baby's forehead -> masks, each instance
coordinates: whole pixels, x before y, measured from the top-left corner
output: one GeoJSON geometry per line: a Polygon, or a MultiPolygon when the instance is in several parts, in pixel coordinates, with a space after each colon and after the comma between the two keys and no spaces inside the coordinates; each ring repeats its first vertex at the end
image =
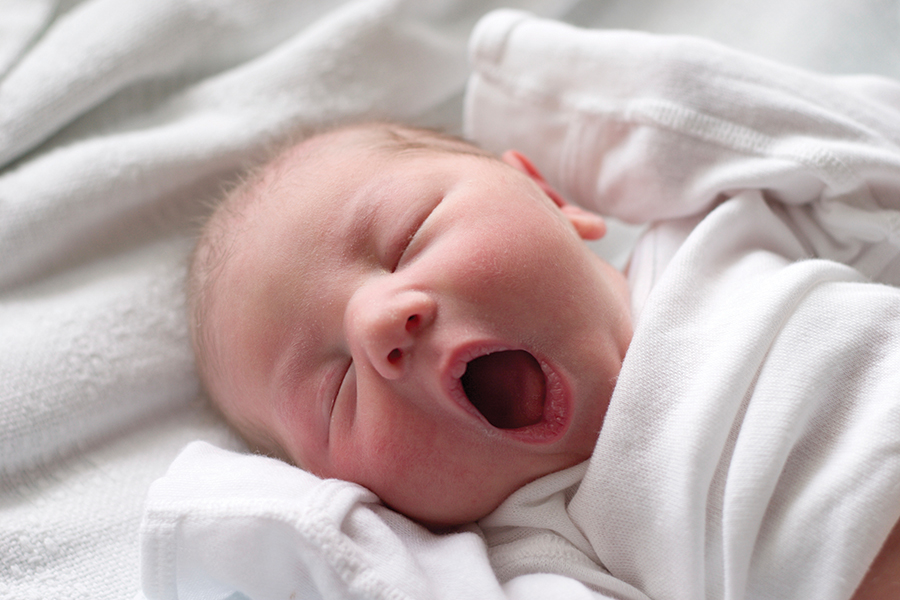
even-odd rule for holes
{"type": "Polygon", "coordinates": [[[307,247],[326,244],[329,239],[309,234],[331,222],[333,230],[349,219],[349,208],[368,198],[373,198],[382,178],[378,174],[383,166],[393,162],[397,152],[386,146],[376,133],[362,127],[331,132],[308,139],[286,149],[263,167],[232,200],[232,208],[221,211],[220,225],[225,237],[232,239],[236,251],[245,253],[248,244],[271,247],[282,234],[290,233],[290,237],[301,238],[307,247]],[[292,230],[283,228],[289,221],[295,226],[292,230]]]}
{"type": "MultiPolygon", "coordinates": [[[[367,123],[338,128],[310,136],[285,148],[253,173],[220,205],[207,229],[217,230],[229,237],[242,229],[242,225],[254,208],[279,209],[277,199],[296,197],[308,188],[319,193],[329,182],[329,177],[319,177],[331,168],[330,182],[340,184],[333,178],[354,175],[354,161],[362,161],[370,166],[380,161],[414,157],[454,154],[462,154],[494,159],[498,157],[461,139],[434,131],[384,123],[367,123]]],[[[310,211],[317,210],[317,204],[311,203],[310,211]]]]}
{"type": "Polygon", "coordinates": [[[290,202],[295,209],[315,214],[327,208],[335,208],[333,202],[342,202],[341,194],[347,195],[361,188],[370,188],[388,180],[383,174],[388,168],[394,173],[414,172],[419,159],[448,155],[447,149],[434,145],[431,141],[423,142],[413,137],[394,138],[389,131],[361,127],[343,129],[310,138],[288,149],[264,167],[256,185],[249,192],[254,197],[251,201],[264,210],[284,210],[284,202],[290,202]]]}
{"type": "MultiPolygon", "coordinates": [[[[261,231],[252,225],[280,220],[287,213],[304,216],[314,223],[340,215],[342,208],[358,204],[360,198],[373,201],[387,193],[385,189],[397,185],[407,178],[397,176],[409,168],[410,180],[421,179],[424,173],[417,168],[423,164],[419,159],[465,155],[497,160],[495,156],[462,140],[431,131],[384,124],[344,127],[313,136],[289,147],[262,168],[255,179],[241,194],[245,197],[236,201],[244,206],[224,222],[234,235],[244,237],[242,231],[252,232],[252,237],[269,235],[265,230],[261,231]]],[[[308,239],[309,244],[316,245],[316,239],[308,239]]]]}
{"type": "Polygon", "coordinates": [[[297,161],[308,161],[333,159],[352,154],[367,156],[374,158],[392,158],[407,157],[411,155],[432,155],[463,154],[491,158],[496,156],[463,139],[437,131],[388,123],[367,123],[339,128],[311,137],[296,145],[296,149],[291,158],[297,161]]]}

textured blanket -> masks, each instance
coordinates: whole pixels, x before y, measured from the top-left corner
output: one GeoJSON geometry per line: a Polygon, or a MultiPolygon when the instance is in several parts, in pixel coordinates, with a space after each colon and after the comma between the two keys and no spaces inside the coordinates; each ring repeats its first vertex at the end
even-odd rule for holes
{"type": "MultiPolygon", "coordinates": [[[[204,402],[193,367],[184,318],[183,275],[195,225],[224,185],[283,136],[342,119],[381,116],[462,131],[462,93],[469,72],[465,46],[475,22],[493,7],[509,5],[584,25],[703,35],[748,50],[820,70],[900,75],[897,9],[879,0],[812,2],[693,0],[676,6],[664,1],[578,2],[567,0],[470,1],[464,0],[251,1],[225,0],[9,0],[0,4],[0,598],[132,598],[140,590],[139,527],[149,489],[190,441],[200,439],[226,449],[244,448],[204,402]]],[[[485,564],[483,544],[475,528],[455,538],[436,538],[381,508],[368,492],[354,487],[349,500],[325,507],[336,514],[357,501],[368,508],[358,533],[372,532],[360,552],[374,551],[384,579],[373,576],[344,545],[325,545],[328,530],[312,531],[296,552],[316,561],[314,547],[338,549],[321,564],[345,566],[360,576],[334,579],[333,567],[311,570],[332,597],[377,595],[370,590],[408,590],[410,597],[516,594],[577,597],[588,589],[568,577],[521,578],[504,585],[485,564]],[[390,558],[414,540],[423,576],[401,575],[390,558]],[[474,582],[492,581],[488,594],[474,582]],[[447,544],[459,558],[447,560],[447,544]]],[[[145,533],[145,592],[162,597],[174,592],[152,561],[166,550],[145,533]]],[[[299,479],[281,493],[322,484],[269,463],[255,474],[299,479]]],[[[218,464],[232,460],[205,446],[192,446],[181,458],[204,457],[218,464]]],[[[224,506],[230,502],[225,473],[215,489],[224,506]]],[[[189,496],[163,482],[158,490],[189,496]]],[[[237,510],[238,497],[221,514],[237,510]]]]}

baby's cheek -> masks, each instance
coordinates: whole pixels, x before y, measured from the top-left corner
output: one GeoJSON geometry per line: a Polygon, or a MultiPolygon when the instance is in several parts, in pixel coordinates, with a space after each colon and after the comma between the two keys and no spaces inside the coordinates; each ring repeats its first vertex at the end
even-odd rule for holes
{"type": "Polygon", "coordinates": [[[432,473],[443,459],[438,450],[433,444],[436,434],[434,426],[410,415],[405,418],[387,418],[370,414],[361,414],[357,419],[347,443],[335,450],[334,460],[347,475],[347,479],[355,480],[374,490],[382,490],[387,496],[392,489],[401,489],[409,486],[411,480],[423,481],[432,473]]]}

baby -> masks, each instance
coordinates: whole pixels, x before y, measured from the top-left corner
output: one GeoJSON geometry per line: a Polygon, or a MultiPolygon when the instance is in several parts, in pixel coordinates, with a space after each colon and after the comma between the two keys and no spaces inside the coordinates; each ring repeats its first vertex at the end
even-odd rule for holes
{"type": "MultiPolygon", "coordinates": [[[[900,443],[900,125],[900,85],[879,78],[822,76],[778,65],[699,40],[619,31],[584,31],[506,11],[489,18],[473,35],[465,126],[486,148],[523,148],[578,204],[619,219],[649,225],[636,244],[626,278],[587,249],[582,240],[604,235],[603,219],[567,204],[517,151],[494,157],[463,142],[407,127],[377,124],[339,128],[290,147],[229,196],[212,217],[200,241],[191,270],[192,328],[202,375],[215,402],[252,445],[318,474],[362,483],[393,508],[432,526],[475,521],[494,573],[485,587],[546,573],[573,579],[612,598],[649,598],[895,598],[900,571],[900,443]]],[[[419,570],[432,559],[417,561],[418,536],[405,545],[419,570]]],[[[308,505],[330,500],[331,484],[308,505]]]]}
{"type": "Polygon", "coordinates": [[[595,255],[582,241],[605,235],[603,218],[565,202],[522,154],[510,150],[498,158],[466,142],[425,130],[384,123],[370,123],[333,129],[287,148],[228,196],[206,224],[192,261],[189,287],[192,335],[202,379],[214,403],[252,445],[321,476],[355,481],[371,489],[390,507],[431,526],[457,524],[481,518],[528,481],[588,459],[593,449],[632,333],[627,284],[623,274],[595,255]]]}

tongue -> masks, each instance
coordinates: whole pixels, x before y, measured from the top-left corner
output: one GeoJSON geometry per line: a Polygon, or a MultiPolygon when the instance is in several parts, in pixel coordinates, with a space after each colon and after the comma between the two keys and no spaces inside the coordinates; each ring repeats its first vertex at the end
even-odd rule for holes
{"type": "Polygon", "coordinates": [[[542,420],[545,397],[545,378],[541,367],[531,354],[522,350],[496,352],[479,357],[469,362],[461,379],[462,386],[470,401],[494,427],[504,429],[513,429],[536,424],[542,420]]]}

